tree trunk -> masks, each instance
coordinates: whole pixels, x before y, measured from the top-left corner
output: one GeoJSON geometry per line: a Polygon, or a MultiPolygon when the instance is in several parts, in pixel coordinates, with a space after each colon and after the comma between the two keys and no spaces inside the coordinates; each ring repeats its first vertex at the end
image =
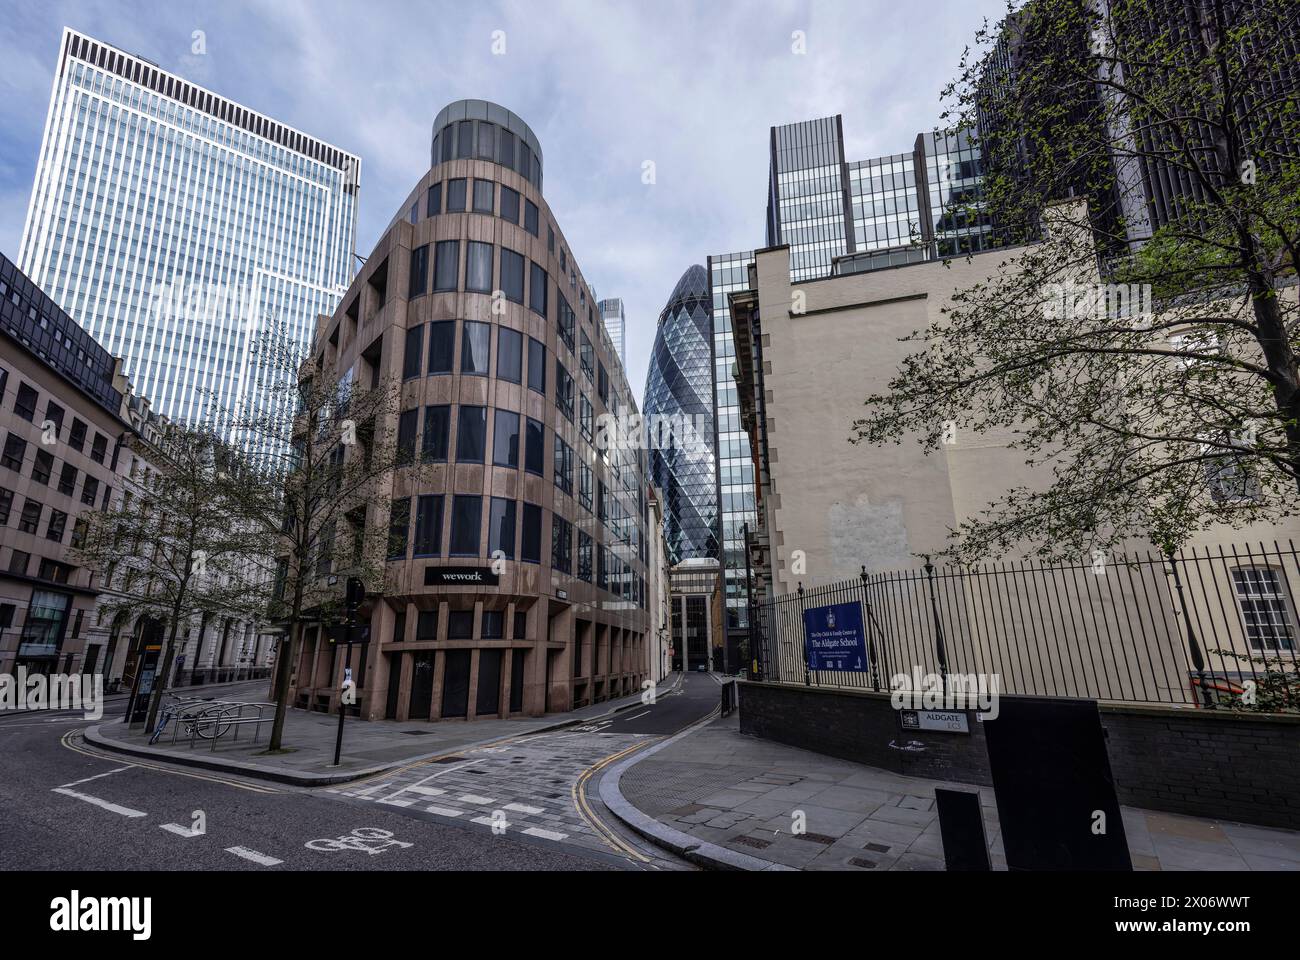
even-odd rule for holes
{"type": "Polygon", "coordinates": [[[179,624],[180,610],[179,602],[173,610],[171,619],[170,634],[161,659],[161,665],[154,688],[151,694],[149,707],[145,725],[145,730],[147,734],[153,731],[166,680],[169,676],[173,660],[179,624]]]}

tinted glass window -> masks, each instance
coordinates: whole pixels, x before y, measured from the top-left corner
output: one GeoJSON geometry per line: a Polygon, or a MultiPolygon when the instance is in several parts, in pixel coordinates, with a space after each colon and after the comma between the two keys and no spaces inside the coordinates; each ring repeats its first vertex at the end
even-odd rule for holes
{"type": "Polygon", "coordinates": [[[456,290],[457,286],[459,267],[459,241],[441,241],[436,244],[434,283],[434,291],[456,290]]]}
{"type": "Polygon", "coordinates": [[[446,461],[448,457],[450,422],[450,406],[446,405],[425,406],[424,429],[421,452],[422,459],[427,462],[437,462],[446,461]]]}
{"type": "Polygon", "coordinates": [[[524,259],[522,255],[503,247],[501,251],[501,288],[506,298],[514,302],[523,304],[524,300],[524,259]]]}
{"type": "Polygon", "coordinates": [[[440,182],[430,186],[427,193],[426,212],[426,216],[433,216],[441,213],[442,191],[442,184],[440,182]]]}
{"type": "Polygon", "coordinates": [[[428,254],[428,244],[411,250],[410,265],[410,274],[408,294],[408,299],[414,299],[424,294],[427,290],[428,254]]]}
{"type": "Polygon", "coordinates": [[[423,329],[422,325],[407,329],[405,340],[405,349],[403,361],[403,379],[409,379],[420,376],[420,363],[423,329]]]}
{"type": "Polygon", "coordinates": [[[540,265],[532,262],[530,273],[529,306],[535,312],[545,317],[547,310],[547,279],[545,271],[540,265]]]}
{"type": "Polygon", "coordinates": [[[477,556],[479,552],[479,545],[481,514],[481,496],[473,496],[455,495],[453,502],[453,513],[450,548],[449,553],[454,556],[477,556]]]}
{"type": "Polygon", "coordinates": [[[489,555],[499,550],[509,559],[515,559],[515,535],[516,501],[495,497],[491,498],[489,525],[489,555]]]}
{"type": "Polygon", "coordinates": [[[527,417],[526,425],[525,454],[525,470],[538,475],[544,475],[545,444],[544,439],[544,427],[542,423],[527,417]]]}
{"type": "Polygon", "coordinates": [[[534,236],[538,236],[539,232],[538,219],[538,209],[536,205],[530,201],[525,200],[525,229],[534,236]]]}
{"type": "Polygon", "coordinates": [[[493,246],[489,243],[470,241],[467,246],[466,277],[466,291],[490,293],[493,289],[493,246]]]}
{"type": "Polygon", "coordinates": [[[418,497],[416,509],[413,555],[417,557],[424,556],[437,556],[440,552],[443,515],[443,497],[438,494],[418,497]]]}
{"type": "Polygon", "coordinates": [[[417,408],[400,413],[397,440],[397,451],[398,463],[407,464],[414,460],[419,412],[417,408]]]}
{"type": "Polygon", "coordinates": [[[440,321],[430,324],[430,336],[428,362],[428,374],[449,374],[453,372],[455,332],[455,321],[440,321]]]}
{"type": "Polygon", "coordinates": [[[520,201],[520,196],[518,192],[503,185],[501,189],[501,195],[500,214],[501,218],[515,224],[519,223],[520,201]]]}
{"type": "Polygon", "coordinates": [[[519,465],[519,414],[511,411],[497,409],[494,418],[493,464],[517,469],[519,465]]]}
{"type": "Polygon", "coordinates": [[[546,375],[545,346],[540,342],[530,337],[529,342],[528,375],[528,384],[531,389],[544,394],[546,385],[546,375]]]}
{"type": "Polygon", "coordinates": [[[464,212],[466,205],[466,179],[458,178],[447,181],[446,212],[464,212]]]}
{"type": "Polygon", "coordinates": [[[458,425],[457,462],[484,462],[486,446],[486,408],[479,406],[460,406],[458,425]]]}
{"type": "Polygon", "coordinates": [[[467,321],[463,324],[461,370],[462,375],[488,375],[490,371],[490,346],[491,324],[467,321]]]}
{"type": "Polygon", "coordinates": [[[498,327],[497,364],[497,377],[515,383],[522,383],[522,336],[519,332],[503,327],[498,327]]]}
{"type": "Polygon", "coordinates": [[[495,206],[494,199],[495,185],[492,181],[484,180],[475,180],[473,188],[473,212],[493,214],[495,206]]]}
{"type": "Polygon", "coordinates": [[[540,506],[523,503],[523,524],[520,554],[522,560],[526,562],[541,563],[541,530],[542,510],[540,506]]]}

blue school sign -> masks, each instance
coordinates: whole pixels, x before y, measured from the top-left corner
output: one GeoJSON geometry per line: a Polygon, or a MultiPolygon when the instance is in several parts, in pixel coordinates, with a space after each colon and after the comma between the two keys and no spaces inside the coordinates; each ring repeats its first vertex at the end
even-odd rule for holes
{"type": "Polygon", "coordinates": [[[833,670],[862,672],[868,669],[861,609],[857,601],[807,609],[804,614],[805,651],[809,670],[833,670]]]}

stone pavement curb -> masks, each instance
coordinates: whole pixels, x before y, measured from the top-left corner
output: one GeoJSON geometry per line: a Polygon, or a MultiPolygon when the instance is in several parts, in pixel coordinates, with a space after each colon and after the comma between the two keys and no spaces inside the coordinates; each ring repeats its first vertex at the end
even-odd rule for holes
{"type": "MultiPolygon", "coordinates": [[[[100,733],[101,723],[84,729],[83,736],[87,742],[109,751],[193,767],[242,775],[257,779],[300,786],[323,787],[345,783],[436,758],[453,755],[508,739],[499,736],[464,744],[451,748],[358,769],[333,773],[298,772],[212,756],[178,754],[154,747],[122,743],[100,733]]],[[[632,702],[614,707],[601,714],[566,719],[525,731],[522,735],[533,735],[598,721],[618,713],[642,705],[639,697],[632,702]]]]}
{"type": "Polygon", "coordinates": [[[720,845],[705,841],[669,826],[647,815],[629,801],[619,788],[622,775],[633,766],[680,740],[697,732],[717,719],[711,716],[666,739],[619,762],[606,772],[599,784],[600,799],[610,811],[632,830],[649,841],[703,867],[722,870],[787,872],[796,869],[779,863],[728,849],[720,845]]]}

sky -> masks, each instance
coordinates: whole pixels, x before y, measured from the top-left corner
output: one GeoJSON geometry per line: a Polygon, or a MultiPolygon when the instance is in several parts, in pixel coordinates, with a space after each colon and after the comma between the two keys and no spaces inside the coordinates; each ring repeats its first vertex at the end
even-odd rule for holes
{"type": "Polygon", "coordinates": [[[0,36],[0,251],[16,260],[42,136],[61,31],[65,24],[155,62],[207,88],[361,156],[362,172],[356,251],[367,256],[417,180],[428,170],[432,120],[444,104],[467,97],[497,102],[524,118],[541,141],[545,195],[583,274],[601,297],[623,297],[628,318],[627,377],[640,403],[659,312],[683,270],[707,256],[763,246],[770,126],[842,113],[848,160],[909,151],[916,134],[939,123],[942,91],[985,17],[995,20],[1005,12],[1005,0],[720,0],[456,2],[437,0],[117,0],[3,0],[0,36]]]}

